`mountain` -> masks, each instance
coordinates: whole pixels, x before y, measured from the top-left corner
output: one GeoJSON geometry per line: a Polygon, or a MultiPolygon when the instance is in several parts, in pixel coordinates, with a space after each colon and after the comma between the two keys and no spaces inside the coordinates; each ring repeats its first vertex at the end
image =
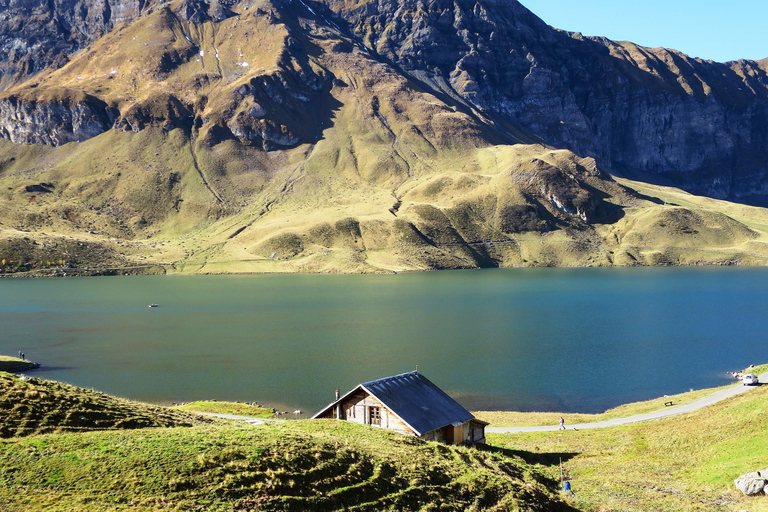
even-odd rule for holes
{"type": "Polygon", "coordinates": [[[766,62],[741,61],[723,64],[693,59],[670,50],[653,49],[557,31],[515,1],[325,1],[279,0],[136,2],[1,3],[0,112],[0,254],[4,273],[49,267],[61,272],[154,271],[153,264],[183,272],[316,271],[366,272],[521,265],[581,265],[755,263],[766,261],[764,209],[685,195],[659,185],[679,187],[700,195],[757,205],[765,199],[768,91],[765,80],[766,62]]]}
{"type": "Polygon", "coordinates": [[[564,32],[551,28],[515,1],[450,2],[446,1],[392,3],[360,0],[356,2],[325,1],[328,8],[347,22],[357,39],[411,76],[480,112],[512,142],[516,133],[509,125],[529,135],[522,140],[543,143],[593,157],[606,170],[723,199],[765,202],[768,140],[765,118],[768,111],[768,59],[758,62],[743,60],[724,64],[692,58],[673,50],[644,48],[634,44],[564,32]]]}

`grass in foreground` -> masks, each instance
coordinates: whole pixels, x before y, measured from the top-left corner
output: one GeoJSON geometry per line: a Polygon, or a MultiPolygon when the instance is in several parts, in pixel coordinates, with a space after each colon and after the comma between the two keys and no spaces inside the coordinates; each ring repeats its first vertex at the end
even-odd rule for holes
{"type": "Polygon", "coordinates": [[[256,406],[243,403],[211,401],[196,401],[173,407],[173,409],[194,412],[199,412],[221,414],[225,414],[254,417],[255,418],[269,418],[273,417],[275,413],[274,409],[256,406]]]}
{"type": "Polygon", "coordinates": [[[117,398],[102,393],[52,381],[0,372],[0,438],[18,437],[51,432],[74,432],[98,430],[201,425],[213,421],[206,418],[188,413],[117,398]]]}
{"type": "Polygon", "coordinates": [[[733,479],[744,473],[765,469],[768,464],[768,444],[764,441],[768,416],[768,385],[689,414],[620,427],[589,430],[537,433],[488,435],[490,442],[523,456],[554,476],[559,473],[558,462],[562,457],[565,469],[571,476],[576,495],[573,502],[578,508],[593,511],[621,510],[627,512],[655,510],[672,511],[705,511],[710,512],[748,510],[752,512],[768,511],[768,496],[747,498],[734,488],[733,479]]]}
{"type": "Polygon", "coordinates": [[[369,427],[337,421],[297,421],[256,427],[204,422],[200,417],[183,411],[137,403],[56,382],[0,373],[0,511],[210,510],[217,511],[248,510],[525,510],[574,511],[560,499],[556,483],[519,458],[467,448],[450,447],[369,427]]]}
{"type": "Polygon", "coordinates": [[[575,510],[559,500],[556,484],[519,459],[473,449],[450,447],[351,423],[331,421],[294,421],[253,427],[206,427],[70,434],[55,434],[0,441],[0,504],[15,510],[228,510],[462,510],[528,510],[565,511],[575,510]]]}

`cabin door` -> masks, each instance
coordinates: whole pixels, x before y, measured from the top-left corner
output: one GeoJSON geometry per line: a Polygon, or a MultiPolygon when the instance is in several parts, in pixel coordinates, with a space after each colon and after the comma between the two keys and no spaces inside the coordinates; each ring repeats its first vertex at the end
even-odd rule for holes
{"type": "Polygon", "coordinates": [[[450,445],[454,444],[454,426],[450,425],[444,428],[445,432],[445,442],[450,445]]]}
{"type": "Polygon", "coordinates": [[[464,443],[463,434],[463,424],[456,427],[450,425],[444,428],[445,432],[445,440],[446,444],[457,445],[464,443]]]}

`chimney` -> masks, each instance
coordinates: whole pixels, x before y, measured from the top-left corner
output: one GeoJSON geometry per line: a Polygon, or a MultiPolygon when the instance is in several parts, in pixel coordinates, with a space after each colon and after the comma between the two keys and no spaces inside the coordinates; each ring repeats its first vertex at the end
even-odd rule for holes
{"type": "MultiPolygon", "coordinates": [[[[335,409],[335,419],[342,419],[341,414],[341,404],[337,402],[335,409]]],[[[335,392],[335,397],[336,401],[338,401],[340,397],[340,393],[338,389],[336,389],[335,392]]]]}

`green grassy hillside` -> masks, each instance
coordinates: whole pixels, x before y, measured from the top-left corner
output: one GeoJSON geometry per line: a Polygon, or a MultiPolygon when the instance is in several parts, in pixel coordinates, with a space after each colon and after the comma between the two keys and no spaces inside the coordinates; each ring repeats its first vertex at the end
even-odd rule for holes
{"type": "MultiPolygon", "coordinates": [[[[489,434],[489,441],[537,463],[551,475],[559,475],[559,460],[562,460],[577,495],[569,501],[580,510],[638,512],[651,510],[720,512],[748,510],[752,512],[768,512],[768,496],[747,498],[733,486],[733,480],[744,473],[764,470],[768,459],[768,446],[764,441],[766,416],[768,409],[768,385],[693,413],[620,427],[589,430],[515,434],[489,434]]],[[[521,412],[517,419],[518,424],[534,424],[541,418],[534,415],[526,420],[521,412]]],[[[554,424],[549,418],[544,418],[545,424],[554,424]]]]}
{"type": "Polygon", "coordinates": [[[275,416],[275,410],[270,408],[262,407],[245,403],[210,401],[195,401],[173,407],[174,410],[180,410],[184,411],[245,416],[257,418],[270,418],[275,416]]]}
{"type": "Polygon", "coordinates": [[[161,510],[536,510],[561,511],[573,510],[558,499],[555,483],[519,459],[467,448],[449,447],[351,423],[330,421],[297,421],[242,427],[219,424],[189,428],[167,428],[204,423],[187,413],[123,400],[53,382],[0,374],[0,432],[5,439],[0,439],[0,510],[161,510]]]}
{"type": "MultiPolygon", "coordinates": [[[[451,447],[351,423],[326,420],[269,423],[254,427],[220,423],[178,428],[196,422],[182,412],[126,401],[56,383],[1,374],[3,435],[0,441],[0,509],[23,510],[375,510],[521,510],[648,511],[767,511],[768,498],[745,498],[732,486],[732,480],[743,473],[764,469],[768,457],[763,426],[768,405],[768,386],[759,388],[694,413],[615,428],[518,434],[489,434],[490,449],[451,447]],[[561,495],[557,488],[561,460],[576,492],[575,496],[561,495]]],[[[607,416],[629,415],[661,406],[653,401],[610,410],[607,416]]],[[[516,413],[513,424],[553,423],[548,417],[516,413]]],[[[671,398],[683,402],[707,392],[700,391],[671,398]]]]}
{"type": "Polygon", "coordinates": [[[131,429],[155,427],[190,426],[211,423],[207,418],[184,412],[120,399],[102,393],[52,381],[0,372],[0,439],[54,432],[77,432],[116,429],[131,429]]]}
{"type": "MultiPolygon", "coordinates": [[[[498,266],[576,266],[666,264],[764,264],[768,259],[768,215],[764,209],[730,204],[657,187],[647,192],[637,182],[615,182],[604,174],[586,170],[592,163],[566,151],[550,151],[540,146],[502,146],[457,153],[447,151],[431,160],[438,172],[424,171],[392,189],[357,177],[352,179],[328,176],[323,147],[336,152],[336,138],[320,141],[310,156],[299,181],[289,172],[276,174],[267,186],[245,198],[228,197],[242,206],[222,206],[210,199],[206,190],[195,185],[196,175],[185,174],[169,159],[183,158],[189,144],[182,132],[152,137],[148,130],[138,134],[113,132],[72,147],[56,148],[49,168],[31,173],[18,149],[0,141],[0,145],[20,157],[0,175],[0,201],[4,217],[0,222],[0,273],[12,274],[32,270],[62,274],[175,272],[188,273],[272,272],[378,272],[498,266]],[[24,187],[36,182],[57,183],[53,193],[29,194],[24,187]],[[678,196],[682,199],[664,204],[664,198],[678,196]],[[155,152],[169,155],[156,163],[155,152]],[[70,161],[59,156],[74,151],[70,161]],[[111,152],[104,151],[103,144],[116,148],[111,152]]],[[[237,185],[227,173],[219,181],[237,185]]]]}

